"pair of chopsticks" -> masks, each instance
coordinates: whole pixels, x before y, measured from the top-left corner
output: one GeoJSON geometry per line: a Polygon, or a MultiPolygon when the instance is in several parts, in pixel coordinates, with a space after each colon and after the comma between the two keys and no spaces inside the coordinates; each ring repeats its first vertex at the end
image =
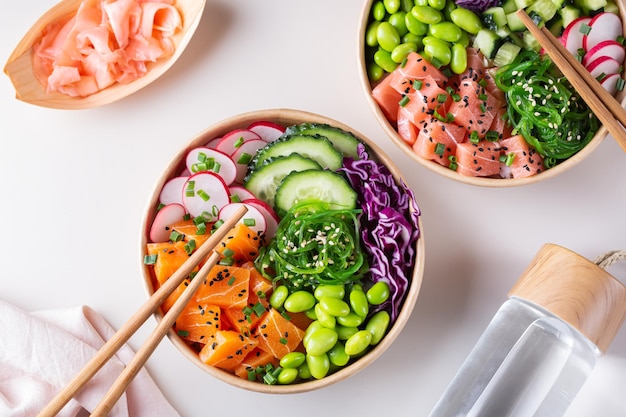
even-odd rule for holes
{"type": "Polygon", "coordinates": [[[589,72],[562,44],[546,27],[539,28],[532,20],[524,10],[519,10],[517,14],[527,28],[536,39],[555,64],[572,85],[579,93],[581,97],[587,104],[591,110],[607,128],[609,132],[622,148],[626,152],[626,133],[623,126],[626,126],[626,112],[617,100],[603,88],[600,84],[589,72]]]}
{"type": "Polygon", "coordinates": [[[107,415],[119,399],[168,331],[174,326],[175,321],[202,283],[212,267],[216,265],[220,258],[220,254],[214,249],[230,230],[243,216],[247,211],[246,207],[242,206],[216,230],[212,234],[189,258],[131,317],[103,346],[85,366],[36,417],[55,417],[67,403],[127,341],[167,298],[202,261],[206,261],[181,295],[162,319],[143,345],[128,364],[91,414],[91,417],[101,417],[107,415]]]}

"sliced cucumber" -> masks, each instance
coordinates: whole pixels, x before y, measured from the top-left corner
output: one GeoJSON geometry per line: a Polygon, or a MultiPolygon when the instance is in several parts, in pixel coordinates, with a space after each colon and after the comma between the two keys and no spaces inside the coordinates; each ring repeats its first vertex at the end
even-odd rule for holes
{"type": "Polygon", "coordinates": [[[552,0],[536,0],[533,4],[529,6],[526,11],[530,17],[534,13],[540,16],[544,24],[550,21],[557,13],[557,8],[552,0]]]}
{"type": "Polygon", "coordinates": [[[325,137],[330,140],[334,147],[341,152],[345,156],[349,156],[355,159],[358,159],[357,147],[360,142],[353,134],[337,127],[331,126],[327,124],[315,123],[305,123],[288,127],[285,132],[286,135],[293,134],[316,135],[320,135],[325,137]]]}
{"type": "Polygon", "coordinates": [[[523,22],[516,13],[517,12],[511,12],[506,15],[508,24],[510,30],[514,32],[521,32],[526,30],[526,27],[523,22]]]}
{"type": "Polygon", "coordinates": [[[533,1],[535,0],[514,0],[516,6],[516,10],[523,9],[527,8],[528,7],[535,2],[533,1]]]}
{"type": "Polygon", "coordinates": [[[516,12],[518,9],[517,4],[516,6],[515,0],[506,0],[502,2],[501,6],[504,10],[506,14],[513,13],[511,12],[516,12]]]}
{"type": "Polygon", "coordinates": [[[309,158],[296,154],[276,158],[268,161],[257,169],[253,171],[245,178],[244,183],[245,188],[252,192],[257,198],[267,203],[273,207],[276,191],[285,177],[292,172],[296,171],[313,170],[321,170],[322,168],[319,163],[309,158]]]}
{"type": "Polygon", "coordinates": [[[507,65],[513,61],[521,51],[521,47],[510,42],[506,42],[497,50],[494,60],[494,65],[499,66],[507,65]]]}
{"type": "Polygon", "coordinates": [[[507,25],[507,19],[505,11],[502,7],[495,6],[487,9],[483,12],[482,16],[483,20],[489,29],[496,31],[506,25],[507,25]]]}
{"type": "Polygon", "coordinates": [[[481,29],[476,36],[474,40],[473,46],[481,51],[485,57],[489,59],[493,58],[495,52],[500,42],[500,38],[494,31],[487,29],[481,29]]]}
{"type": "Polygon", "coordinates": [[[314,160],[319,163],[322,167],[334,171],[340,168],[343,162],[343,155],[333,145],[328,138],[318,135],[291,134],[293,135],[285,135],[275,141],[270,143],[256,154],[253,163],[256,170],[271,158],[290,155],[294,153],[314,160]]]}
{"type": "Polygon", "coordinates": [[[290,208],[297,204],[309,202],[322,203],[327,203],[330,209],[355,209],[357,201],[357,194],[342,175],[328,170],[306,170],[291,173],[285,177],[278,189],[275,196],[275,205],[279,214],[287,212],[290,208]]]}
{"type": "Polygon", "coordinates": [[[563,21],[563,26],[566,27],[573,21],[581,16],[581,10],[571,5],[565,5],[559,12],[563,21]]]}
{"type": "Polygon", "coordinates": [[[594,11],[597,11],[607,6],[607,0],[574,0],[574,5],[583,11],[584,14],[589,14],[594,11]]]}

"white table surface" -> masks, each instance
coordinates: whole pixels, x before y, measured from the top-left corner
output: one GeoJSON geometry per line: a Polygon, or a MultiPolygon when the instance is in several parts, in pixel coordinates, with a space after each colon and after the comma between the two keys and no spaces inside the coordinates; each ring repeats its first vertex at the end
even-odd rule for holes
{"type": "MultiPolygon", "coordinates": [[[[2,236],[0,243],[0,297],[27,310],[88,305],[100,312],[113,326],[119,327],[146,298],[140,272],[139,238],[141,217],[155,180],[179,148],[206,127],[226,117],[250,110],[284,107],[312,111],[346,123],[378,143],[395,160],[414,191],[423,213],[426,265],[421,295],[405,331],[384,355],[354,378],[315,392],[285,396],[272,396],[244,391],[218,381],[190,363],[165,339],[147,363],[148,370],[182,416],[319,416],[426,416],[517,279],[544,242],[560,244],[590,259],[614,249],[626,249],[626,155],[609,136],[585,161],[559,176],[543,183],[507,189],[473,187],[440,177],[408,158],[389,140],[373,118],[358,77],[357,34],[362,1],[208,0],[202,21],[187,50],[169,72],[152,85],[121,101],[92,110],[64,111],[41,108],[18,101],[8,77],[0,75],[0,213],[2,236]]],[[[626,329],[621,330],[568,411],[567,417],[626,417],[626,329]]],[[[0,15],[0,56],[3,66],[14,47],[39,16],[54,4],[54,0],[12,2],[0,15]]],[[[129,342],[136,350],[156,323],[151,319],[129,342]]],[[[626,267],[619,265],[608,269],[616,276],[626,277],[626,267]]]]}

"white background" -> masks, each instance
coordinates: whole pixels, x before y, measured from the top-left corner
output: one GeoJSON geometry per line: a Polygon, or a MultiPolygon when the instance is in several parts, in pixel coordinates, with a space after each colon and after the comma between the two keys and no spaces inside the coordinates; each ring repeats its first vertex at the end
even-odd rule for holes
{"type": "MultiPolygon", "coordinates": [[[[100,312],[113,326],[119,327],[146,298],[140,271],[139,239],[141,218],[155,180],[178,149],[205,128],[222,119],[245,111],[282,107],[312,111],[344,122],[376,142],[394,159],[414,191],[423,214],[426,263],[423,287],[413,314],[402,335],[382,357],[353,378],[313,393],[277,396],[247,392],[221,383],[191,364],[165,339],[146,366],[163,391],[182,416],[381,416],[426,416],[517,279],[544,242],[558,243],[592,260],[609,250],[626,248],[626,155],[609,136],[585,161],[555,178],[533,185],[503,189],[474,187],[439,177],[403,154],[376,124],[358,77],[357,34],[362,1],[208,0],[203,19],[187,50],[171,70],[153,84],[123,100],[94,110],[62,111],[36,107],[16,100],[8,76],[0,77],[0,297],[27,310],[88,305],[100,312]]],[[[626,329],[622,329],[570,408],[567,417],[626,417],[626,329]]],[[[0,60],[4,62],[33,22],[55,2],[51,0],[4,2],[0,17],[0,60]]],[[[156,323],[151,319],[130,342],[136,350],[156,323]]],[[[626,268],[619,266],[609,269],[615,276],[626,277],[626,268]]]]}

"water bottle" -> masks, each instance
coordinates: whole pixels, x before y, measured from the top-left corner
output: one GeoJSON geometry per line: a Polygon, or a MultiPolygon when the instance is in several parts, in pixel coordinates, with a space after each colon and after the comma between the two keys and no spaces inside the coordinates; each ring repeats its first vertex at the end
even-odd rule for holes
{"type": "Polygon", "coordinates": [[[506,302],[501,306],[431,413],[429,417],[562,417],[593,368],[597,360],[608,347],[626,318],[626,287],[600,267],[577,254],[557,245],[548,244],[543,247],[512,289],[506,302]]]}

